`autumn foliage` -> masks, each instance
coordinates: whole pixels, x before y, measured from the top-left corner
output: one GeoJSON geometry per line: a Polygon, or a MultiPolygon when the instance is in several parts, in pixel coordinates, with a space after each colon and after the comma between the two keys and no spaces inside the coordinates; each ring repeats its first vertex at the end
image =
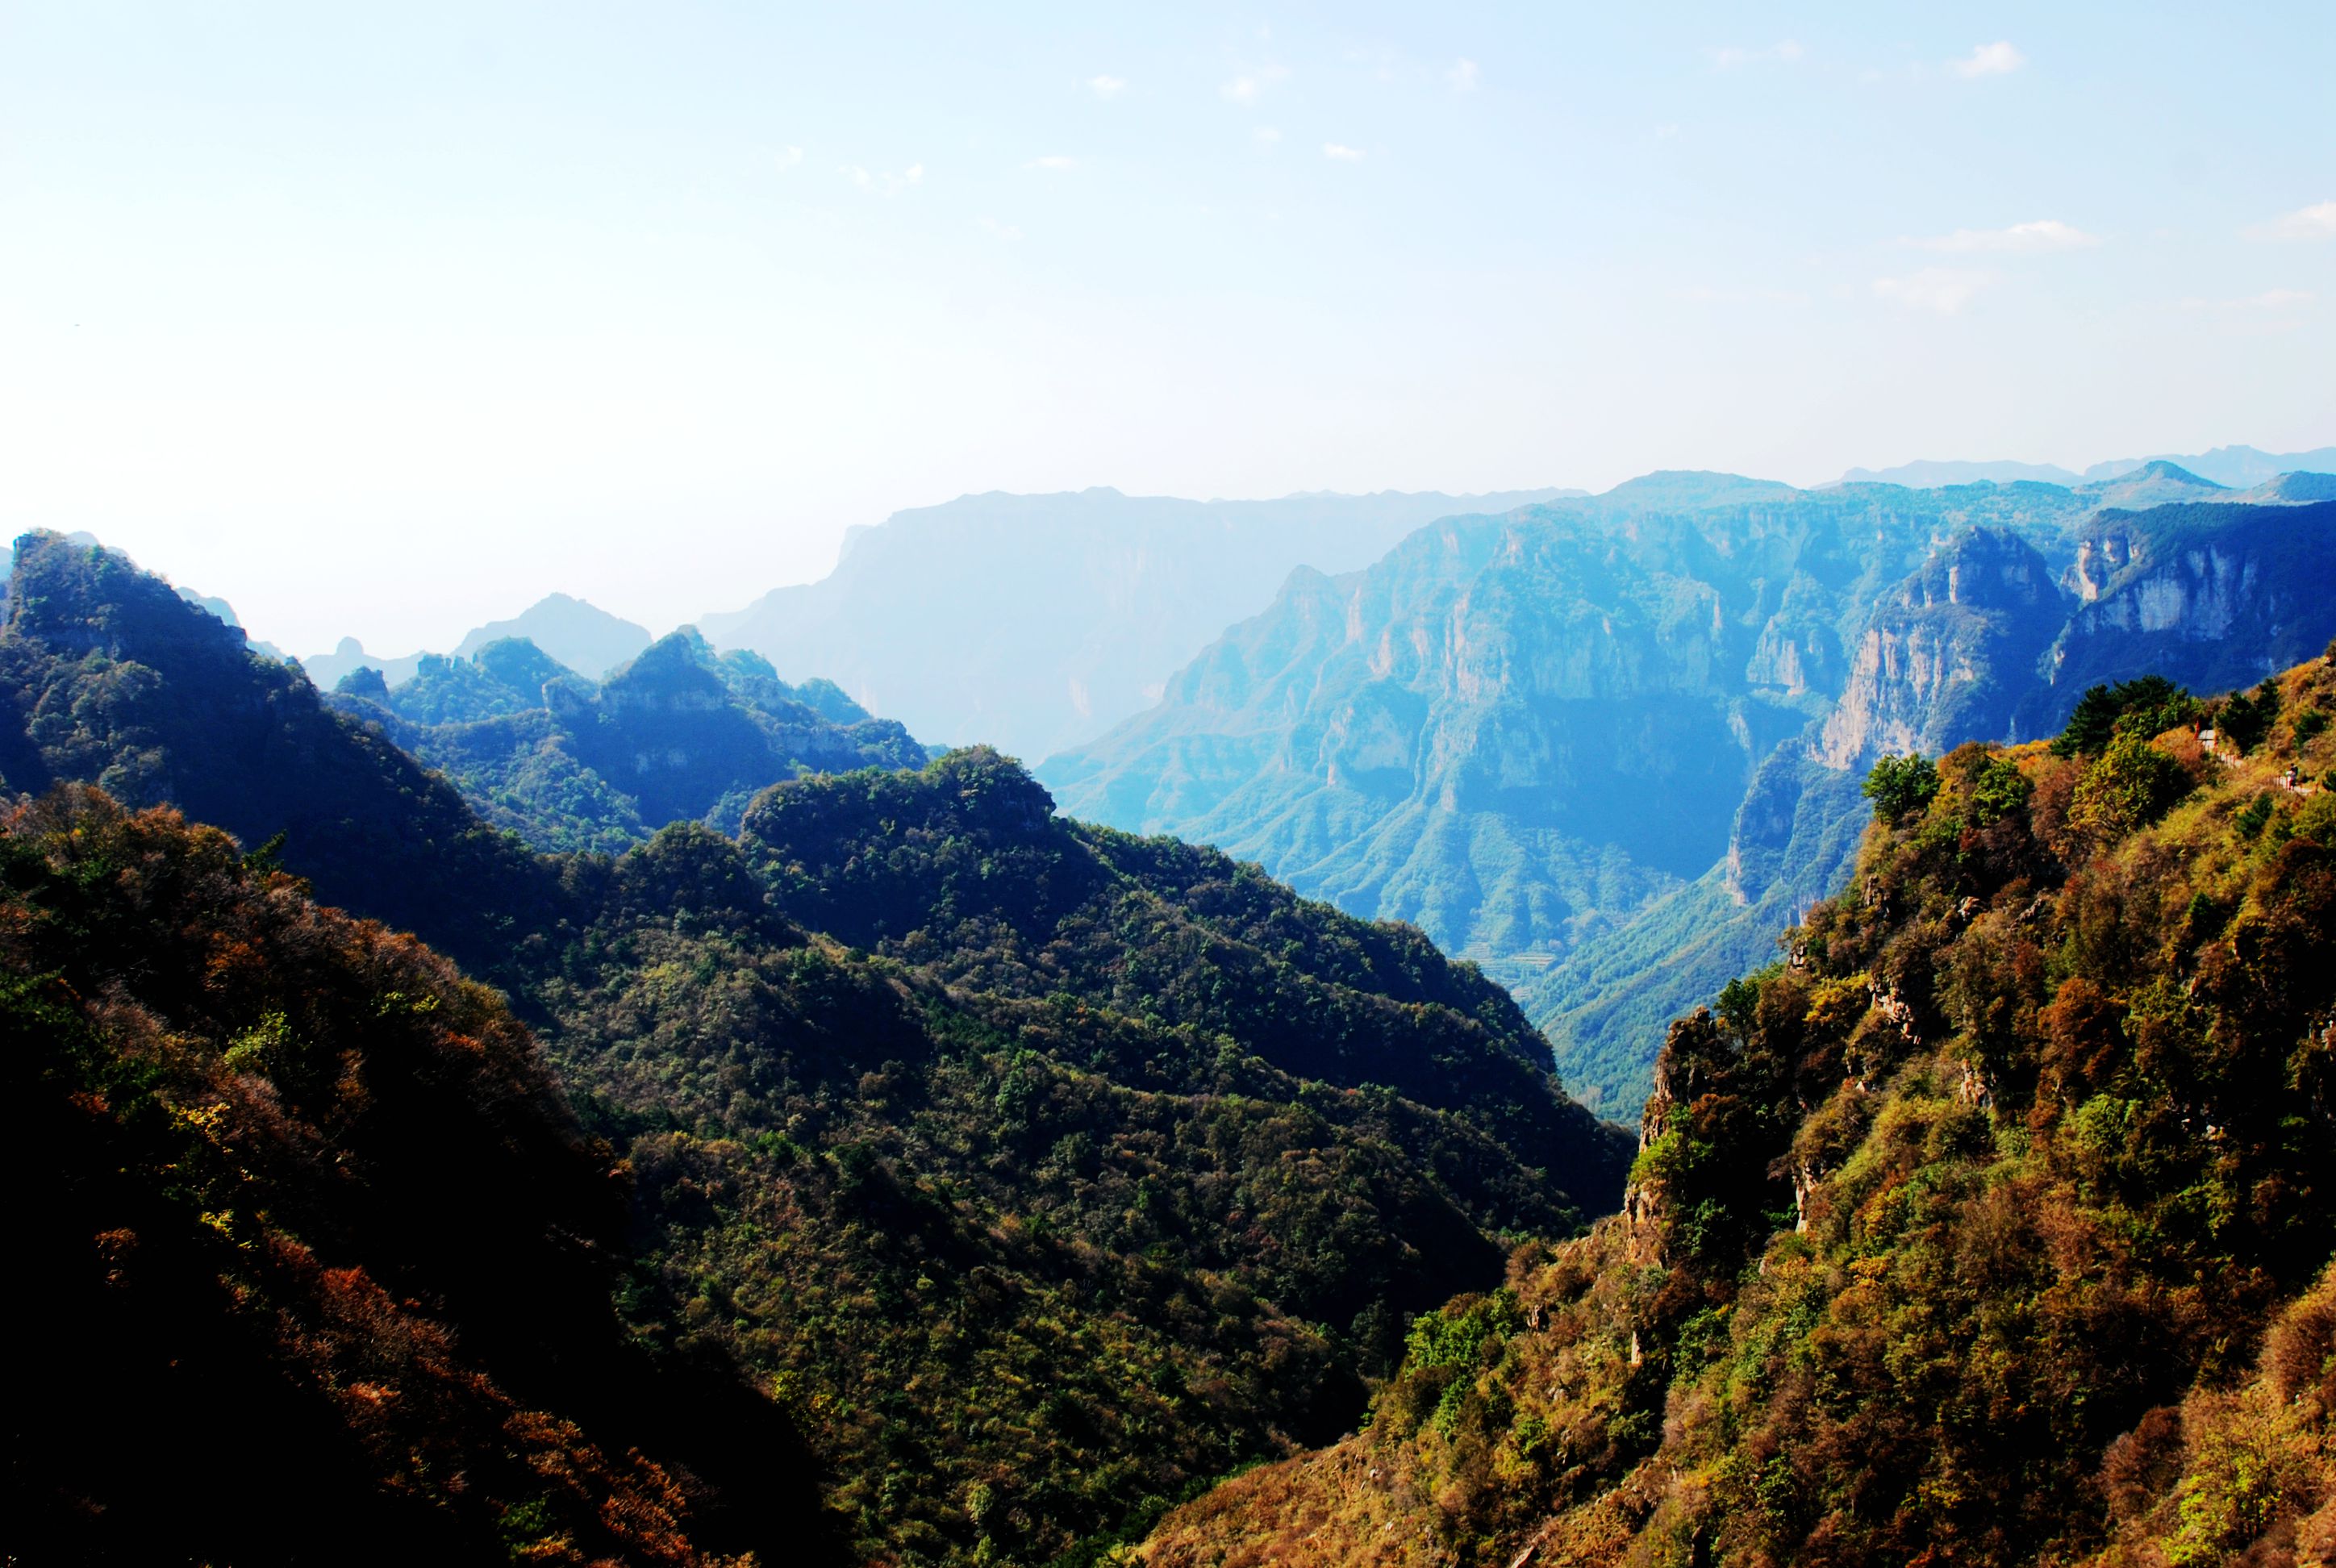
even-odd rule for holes
{"type": "Polygon", "coordinates": [[[1377,1398],[1368,1431],[1324,1453],[1248,1475],[1170,1516],[1143,1551],[1153,1563],[1372,1563],[2280,1564],[2325,1563],[2336,1547],[2336,797],[2326,791],[2336,672],[2322,659],[2235,697],[2203,704],[2162,682],[2104,689],[2072,739],[2054,746],[1967,746],[1919,768],[1900,758],[1876,785],[1877,813],[1852,886],[1785,936],[1786,958],[1671,1027],[1624,1212],[1577,1242],[1520,1249],[1503,1291],[1457,1300],[1412,1334],[1406,1366],[1377,1398]],[[2235,710],[2232,741],[2210,755],[2192,729],[2235,710]]]}
{"type": "Polygon", "coordinates": [[[580,1134],[532,1040],[501,1001],[412,939],[316,906],[297,880],[251,861],[223,833],[69,787],[0,817],[0,1007],[14,1109],[30,1135],[20,1167],[38,1184],[18,1243],[20,1357],[11,1375],[11,1547],[39,1560],[715,1562],[785,1541],[817,1551],[810,1476],[774,1410],[761,1423],[693,1390],[737,1385],[651,1363],[628,1344],[607,1302],[624,1241],[629,1183],[607,1144],[580,1134]],[[700,1421],[784,1468],[750,1498],[676,1430],[700,1421]]]}

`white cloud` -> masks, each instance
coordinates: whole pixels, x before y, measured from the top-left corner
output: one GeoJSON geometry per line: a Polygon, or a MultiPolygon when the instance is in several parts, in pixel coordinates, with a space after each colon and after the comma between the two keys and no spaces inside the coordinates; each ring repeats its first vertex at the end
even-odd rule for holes
{"type": "Polygon", "coordinates": [[[2306,206],[2265,223],[2252,226],[2245,231],[2247,238],[2262,240],[2302,240],[2336,238],[2336,200],[2306,206]]]}
{"type": "Polygon", "coordinates": [[[1277,142],[1281,139],[1282,133],[1279,128],[1271,125],[1257,126],[1253,132],[1254,139],[1262,143],[1270,143],[1277,142]]]}
{"type": "Polygon", "coordinates": [[[1971,55],[1947,63],[1946,69],[1953,74],[1968,79],[2012,73],[2027,63],[2025,58],[2010,42],[1999,41],[1975,47],[1971,55]]]}
{"type": "Polygon", "coordinates": [[[2036,253],[2090,248],[2102,243],[2099,238],[2057,219],[2039,219],[1997,229],[1959,229],[1942,237],[1906,242],[1926,249],[1954,253],[2036,253]]]}
{"type": "Polygon", "coordinates": [[[1126,89],[1127,83],[1123,79],[1108,74],[1100,74],[1087,80],[1086,84],[1098,99],[1109,100],[1126,89]]]}
{"type": "Polygon", "coordinates": [[[1873,293],[1879,297],[1913,307],[1950,315],[1957,313],[1994,279],[1989,272],[1931,267],[1903,277],[1878,278],[1872,285],[1873,293]]]}
{"type": "Polygon", "coordinates": [[[1001,222],[994,218],[984,216],[978,219],[979,226],[1000,239],[1010,242],[1019,240],[1024,238],[1023,231],[1017,227],[1001,222]]]}
{"type": "Polygon", "coordinates": [[[775,165],[782,170],[793,168],[802,162],[804,155],[802,147],[790,145],[780,150],[774,156],[775,165]]]}
{"type": "Polygon", "coordinates": [[[1277,65],[1268,65],[1237,75],[1222,85],[1219,93],[1225,100],[1246,106],[1253,105],[1266,88],[1286,78],[1289,73],[1286,68],[1277,65]]]}
{"type": "Polygon", "coordinates": [[[1729,70],[1750,64],[1768,63],[1793,63],[1802,59],[1806,52],[1802,44],[1794,40],[1785,40],[1763,48],[1725,46],[1710,51],[1715,65],[1720,70],[1729,70]]]}
{"type": "Polygon", "coordinates": [[[889,198],[920,184],[924,170],[920,162],[896,174],[889,171],[871,171],[859,165],[842,165],[840,171],[862,190],[889,198]]]}
{"type": "Polygon", "coordinates": [[[1664,122],[1655,125],[1653,131],[1654,139],[1659,142],[1678,140],[1682,133],[1682,127],[1678,122],[1664,122]]]}
{"type": "Polygon", "coordinates": [[[1366,155],[1362,150],[1338,143],[1326,141],[1323,145],[1323,155],[1329,160],[1346,161],[1361,161],[1366,155]]]}
{"type": "Polygon", "coordinates": [[[1081,161],[1075,157],[1065,155],[1046,155],[1030,161],[1023,166],[1028,169],[1049,170],[1067,170],[1078,168],[1081,161]]]}
{"type": "Polygon", "coordinates": [[[1475,62],[1462,57],[1445,73],[1445,79],[1455,91],[1462,93],[1473,92],[1478,84],[1479,68],[1475,62]]]}

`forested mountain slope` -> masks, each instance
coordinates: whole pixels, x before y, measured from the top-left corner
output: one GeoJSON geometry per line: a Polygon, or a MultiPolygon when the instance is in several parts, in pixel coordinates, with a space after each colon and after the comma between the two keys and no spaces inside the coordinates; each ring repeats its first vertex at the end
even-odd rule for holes
{"type": "Polygon", "coordinates": [[[667,1282],[690,1306],[660,1333],[717,1343],[773,1377],[824,1456],[864,1549],[935,1563],[982,1553],[1044,1562],[1081,1536],[1142,1521],[1202,1477],[1345,1430],[1361,1408],[1364,1377],[1391,1366],[1404,1315],[1441,1299],[1455,1277],[1496,1281],[1504,1237],[1564,1232],[1616,1200],[1629,1143],[1558,1093],[1541,1041],[1499,989],[1446,963],[1416,934],[1349,920],[1211,852],[1065,824],[1029,777],[993,753],[955,753],[920,774],[865,773],[776,786],[749,812],[740,841],[675,827],[618,862],[578,864],[599,913],[544,989],[555,1049],[621,1135],[642,1177],[667,1282]]]}
{"type": "Polygon", "coordinates": [[[2325,1563],[2336,1553],[2336,796],[2321,785],[2336,758],[2336,650],[2250,692],[2203,706],[2166,681],[2136,681],[2088,698],[2058,745],[1962,745],[1937,763],[1893,759],[1871,774],[1874,816],[1851,887],[1788,932],[1787,956],[1672,1025],[1646,1111],[1627,1211],[1573,1243],[1519,1250],[1503,1290],[1462,1297],[1412,1326],[1404,1369],[1376,1399],[1368,1429],[1327,1450],[1242,1476],[1167,1519],[1142,1553],[1153,1564],[1347,1563],[2325,1563]],[[2201,749],[2198,724],[2220,729],[2222,755],[2201,749]]]}
{"type": "Polygon", "coordinates": [[[517,832],[537,849],[620,851],[672,821],[707,820],[733,829],[753,794],[781,778],[868,766],[920,767],[929,755],[899,724],[875,719],[827,681],[789,686],[752,652],[715,653],[686,628],[652,645],[599,681],[583,679],[520,637],[490,641],[467,658],[423,655],[414,678],[393,687],[370,670],[345,677],[331,701],[346,715],[379,725],[397,744],[445,774],[488,822],[517,832]]]}
{"type": "Polygon", "coordinates": [[[335,713],[299,670],[248,650],[243,637],[117,553],[44,532],[17,540],[5,627],[0,627],[0,784],[12,794],[39,794],[60,781],[97,784],[126,806],[170,804],[256,847],[282,833],[284,862],[314,883],[321,899],[414,931],[472,969],[501,979],[530,938],[555,926],[564,911],[556,876],[524,848],[478,820],[453,788],[369,727],[335,713]]]}
{"type": "MultiPolygon", "coordinates": [[[[991,751],[783,784],[757,798],[736,837],[682,823],[624,854],[534,855],[482,824],[454,791],[369,728],[329,709],[293,668],[255,656],[122,559],[36,536],[19,544],[23,586],[0,645],[17,726],[5,730],[11,791],[96,783],[224,816],[253,856],[248,865],[213,836],[206,852],[261,879],[275,859],[350,906],[468,941],[543,1043],[583,1121],[631,1171],[631,1249],[615,1293],[631,1335],[672,1365],[735,1362],[804,1436],[837,1531],[859,1554],[911,1563],[1037,1559],[1135,1529],[1210,1475],[1345,1431],[1399,1348],[1403,1319],[1463,1284],[1493,1287],[1514,1239],[1566,1234],[1620,1200],[1630,1139],[1564,1097],[1543,1043],[1507,995],[1408,930],[1344,917],[1212,852],[1066,823],[1029,775],[991,751]]],[[[265,1008],[258,1024],[238,1018],[205,1082],[238,1083],[274,1048],[265,1008]]],[[[313,1033],[284,1005],[286,1038],[363,1043],[355,1021],[313,1033]]],[[[263,986],[277,959],[262,948],[218,959],[253,966],[263,986]]]]}
{"type": "Polygon", "coordinates": [[[71,788],[0,816],[0,1012],[18,1155],[41,1194],[18,1219],[9,1398],[9,1555],[23,1562],[701,1563],[844,1560],[820,1510],[816,1470],[784,1417],[720,1361],[647,1353],[608,1306],[626,1261],[628,1174],[606,1143],[581,1135],[534,1044],[495,997],[411,939],[314,905],[297,882],[164,808],[132,815],[92,790],[71,788]]]}
{"type": "Polygon", "coordinates": [[[1233,621],[1256,610],[1295,566],[1338,571],[1363,567],[1421,523],[1455,513],[1511,507],[1570,492],[1543,490],[1493,496],[1303,494],[1257,502],[1133,496],[1101,488],[1051,495],[982,494],[897,513],[878,527],[854,531],[833,573],[818,582],[776,589],[740,611],[701,616],[698,627],[720,648],[754,649],[788,677],[829,676],[871,710],[902,719],[917,735],[949,745],[988,744],[1030,762],[1095,736],[1157,699],[1160,683],[1233,621]]]}
{"type": "Polygon", "coordinates": [[[1073,815],[1212,842],[1354,912],[1409,920],[1514,987],[1555,1040],[1567,1082],[1596,1105],[1628,1108],[1642,1098],[1662,1020],[1697,993],[1759,961],[1776,928],[1838,883],[1855,844],[1856,777],[1885,748],[2047,733],[2088,684],[2157,667],[2200,686],[2230,685],[2311,653],[2336,628],[2336,505],[2308,500],[2250,505],[2172,465],[2154,464],[2097,486],[1840,487],[1812,492],[1722,475],[1650,475],[1602,496],[1431,525],[1363,573],[1295,573],[1271,610],[1234,628],[1173,681],[1162,706],[1039,770],[1073,815]],[[2212,502],[2126,510],[2169,495],[2212,502]]]}

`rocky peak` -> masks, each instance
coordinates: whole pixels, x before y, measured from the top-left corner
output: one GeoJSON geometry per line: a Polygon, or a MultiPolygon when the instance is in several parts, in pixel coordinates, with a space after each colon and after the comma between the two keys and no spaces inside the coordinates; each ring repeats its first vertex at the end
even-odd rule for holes
{"type": "Polygon", "coordinates": [[[609,676],[601,687],[601,705],[612,716],[619,718],[639,712],[714,712],[729,705],[728,688],[715,667],[711,648],[694,628],[685,628],[664,638],[609,676]]]}

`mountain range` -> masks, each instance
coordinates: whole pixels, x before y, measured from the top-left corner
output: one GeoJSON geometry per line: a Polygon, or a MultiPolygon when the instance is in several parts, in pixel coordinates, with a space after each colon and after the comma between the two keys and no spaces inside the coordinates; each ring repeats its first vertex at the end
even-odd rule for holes
{"type": "Polygon", "coordinates": [[[1676,1019],[1666,1032],[1624,1210],[1577,1242],[1519,1248],[1501,1290],[1464,1295],[1411,1326],[1404,1369],[1380,1390],[1368,1424],[1333,1446],[1235,1477],[1164,1519],[1138,1554],[1152,1568],[1251,1563],[1768,1564],[2321,1564],[2336,1550],[2336,795],[2285,782],[2336,765],[2336,645],[2321,657],[2211,705],[2158,679],[2107,691],[2052,745],[1967,745],[1880,776],[1853,888],[1805,911],[1776,961],[1676,1019]]]}
{"type": "MultiPolygon", "coordinates": [[[[1805,492],[1725,475],[1657,475],[1605,497],[1433,525],[1368,572],[1290,585],[1318,628],[1387,632],[1316,671],[1355,722],[1309,732],[1366,802],[1392,797],[1400,681],[1437,670],[1442,736],[1514,745],[1442,777],[1438,809],[1621,836],[1613,863],[1728,847],[1731,859],[1683,889],[1786,881],[1860,834],[1849,885],[1784,921],[1778,955],[1663,1030],[1636,1140],[1566,1096],[1517,1001],[1410,926],[1354,919],[1211,848],[1069,820],[1030,773],[989,747],[813,774],[766,726],[789,714],[821,745],[869,723],[837,693],[679,634],[592,683],[518,638],[333,695],[118,554],[49,534],[18,540],[0,655],[0,1013],[40,1202],[19,1239],[28,1346],[11,1384],[10,1518],[44,1553],[68,1560],[990,1564],[1543,1562],[2315,1563],[2336,1543],[2331,911],[2336,648],[2258,679],[2321,609],[2334,500],[2308,475],[2237,499],[2164,466],[2103,487],[1805,492]],[[774,781],[718,830],[688,813],[620,851],[532,852],[394,738],[545,724],[599,778],[657,790],[712,788],[693,726],[755,736],[774,781]],[[1532,787],[1545,757],[1614,795],[1695,798],[1724,743],[1753,781],[1734,821],[1655,822],[1532,787]],[[2086,687],[2056,741],[2028,726],[2131,657],[2253,689],[2202,699],[2159,673],[2086,687]],[[1865,760],[1999,725],[2036,739],[1865,760]]],[[[1246,631],[1245,657],[1320,651],[1246,631]]]]}
{"type": "Polygon", "coordinates": [[[395,744],[444,774],[487,822],[516,832],[539,850],[624,849],[674,821],[701,820],[735,829],[749,800],[769,784],[813,772],[844,772],[865,766],[919,767],[930,755],[898,723],[874,719],[829,682],[786,685],[757,655],[737,651],[717,656],[693,629],[684,628],[651,645],[597,682],[566,667],[523,636],[486,641],[471,657],[421,655],[414,678],[393,687],[371,667],[346,675],[329,700],[340,711],[378,726],[395,744]]]}
{"type": "MultiPolygon", "coordinates": [[[[1089,741],[1157,701],[1167,678],[1229,626],[1268,605],[1290,571],[1303,566],[1334,575],[1369,565],[1416,528],[1449,515],[1494,512],[1582,493],[1552,488],[1492,495],[1302,493],[1269,501],[1191,501],[1098,489],[1055,494],[980,494],[896,513],[881,525],[849,530],[837,568],[819,581],[774,589],[744,609],[702,614],[695,626],[717,649],[759,652],[786,680],[832,679],[862,706],[941,745],[990,744],[1033,762],[1089,741]]],[[[2230,488],[2251,488],[2288,471],[2336,471],[2336,447],[2281,455],[2236,445],[2190,456],[2096,463],[2081,475],[2049,464],[1920,463],[1881,471],[1852,469],[1843,482],[1891,482],[1919,489],[1989,481],[2079,484],[2114,479],[2161,460],[2230,488]]],[[[594,680],[642,652],[654,638],[647,628],[557,592],[514,617],[471,629],[451,653],[466,657],[498,638],[523,636],[566,667],[594,680]]],[[[302,661],[319,687],[329,690],[355,667],[377,668],[393,689],[415,677],[423,654],[377,657],[349,638],[302,661]]]]}
{"type": "Polygon", "coordinates": [[[1985,482],[2003,483],[2037,482],[2071,486],[2118,478],[2154,463],[2166,463],[2229,488],[2249,488],[2293,472],[2336,472],[2336,446],[2272,454],[2246,445],[2230,445],[2195,454],[2159,454],[2150,458],[2114,460],[2092,464],[2080,473],[2054,464],[2011,462],[1919,461],[1880,470],[1852,467],[1839,483],[1894,483],[1914,488],[1933,488],[1985,482]]]}
{"type": "Polygon", "coordinates": [[[2161,462],[2088,485],[1841,486],[1813,492],[1719,474],[1658,474],[1589,497],[1431,524],[1362,572],[1294,572],[1270,609],[1232,629],[1173,679],[1160,706],[1039,769],[1072,815],[1217,843],[1307,892],[1376,918],[1407,920],[1514,987],[1553,1038],[1569,1086],[1593,1106],[1627,1112],[1644,1097],[1662,1021],[1762,957],[1780,924],[1837,886],[1856,842],[1858,778],[1883,750],[2049,734],[2091,682],[2156,669],[2204,685],[2235,685],[2314,650],[2336,629],[2336,508],[2326,478],[2303,474],[2237,493],[2161,462]]]}
{"type": "Polygon", "coordinates": [[[702,616],[697,626],[718,648],[752,648],[793,679],[815,675],[834,680],[868,709],[899,719],[919,735],[941,745],[989,744],[1031,762],[1095,735],[1158,699],[1160,682],[1234,620],[1255,610],[1295,567],[1346,570],[1366,565],[1418,526],[1454,511],[1513,506],[1569,493],[1546,490],[1475,497],[1387,492],[1370,495],[1301,494],[1260,502],[1134,497],[1103,488],[1051,495],[983,494],[900,513],[851,538],[833,573],[816,583],[777,589],[739,612],[702,616]]]}
{"type": "MultiPolygon", "coordinates": [[[[492,642],[514,638],[526,639],[567,669],[594,680],[647,650],[654,638],[644,628],[565,594],[554,592],[515,617],[471,629],[453,650],[453,657],[465,659],[492,642]]],[[[426,652],[384,658],[368,654],[355,638],[344,638],[331,653],[311,655],[300,661],[320,688],[330,690],[356,670],[365,667],[379,672],[386,685],[396,687],[416,677],[426,652]]],[[[221,618],[235,625],[232,613],[221,618]]]]}
{"type": "MultiPolygon", "coordinates": [[[[774,784],[726,834],[681,821],[621,853],[534,854],[397,745],[384,684],[334,697],[118,554],[38,533],[19,540],[0,650],[0,789],[28,801],[1,827],[16,1103],[39,1108],[42,1170],[68,1184],[34,1236],[45,1332],[98,1364],[55,1363],[36,1386],[43,1454],[12,1461],[12,1498],[79,1556],[276,1561],[344,1530],[378,1531],[346,1554],[555,1562],[785,1560],[947,1563],[1039,1560],[1135,1530],[1214,1475],[1347,1430],[1400,1353],[1404,1322],[1463,1284],[1495,1285],[1509,1237],[1569,1234],[1620,1200],[1630,1144],[1561,1093],[1541,1038],[1506,995],[1406,928],[1358,922],[1208,850],[1066,822],[1025,771],[990,749],[774,784]],[[242,1380],[256,1380],[290,1493],[263,1512],[177,1506],[227,1483],[204,1415],[242,1380]]],[[[521,639],[425,669],[411,699],[457,729],[526,719],[571,697],[600,725],[752,720],[778,710],[759,667],[679,637],[591,689],[554,672],[511,714],[550,661],[521,639]]]]}

